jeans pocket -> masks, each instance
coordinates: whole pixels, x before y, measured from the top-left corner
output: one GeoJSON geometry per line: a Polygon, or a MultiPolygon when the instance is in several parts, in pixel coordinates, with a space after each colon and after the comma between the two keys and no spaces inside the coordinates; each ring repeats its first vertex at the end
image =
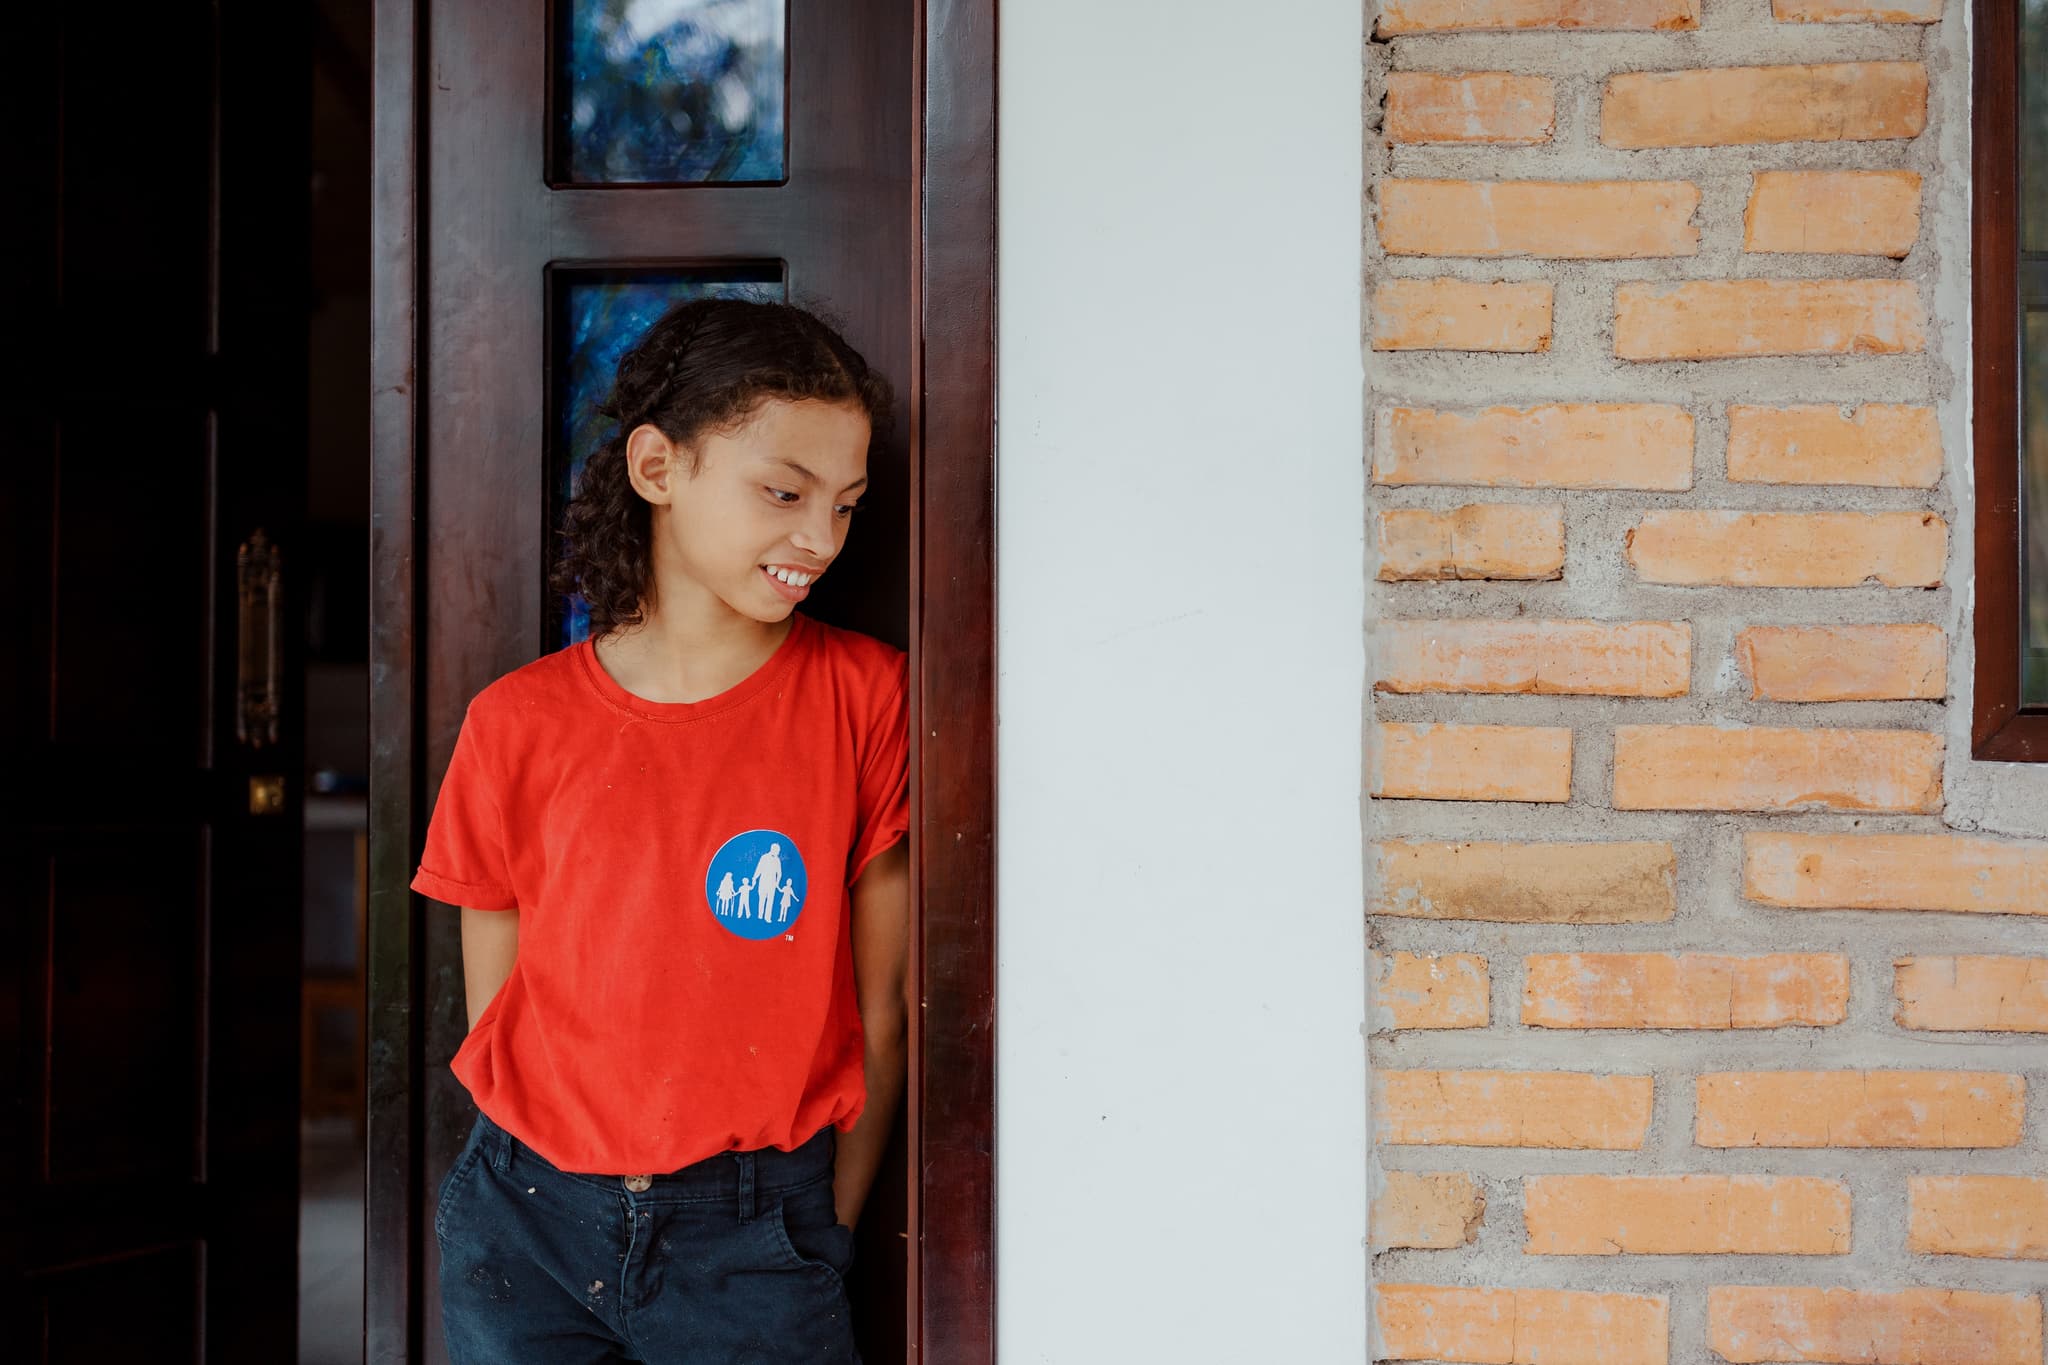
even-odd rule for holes
{"type": "Polygon", "coordinates": [[[837,1220],[832,1179],[827,1178],[785,1192],[776,1205],[773,1222],[780,1243],[792,1265],[824,1272],[841,1282],[851,1267],[854,1255],[854,1230],[837,1220]]]}
{"type": "Polygon", "coordinates": [[[447,1235],[447,1216],[460,1187],[481,1161],[485,1150],[480,1118],[473,1127],[467,1143],[440,1184],[434,1218],[434,1225],[437,1238],[445,1239],[447,1235]]]}

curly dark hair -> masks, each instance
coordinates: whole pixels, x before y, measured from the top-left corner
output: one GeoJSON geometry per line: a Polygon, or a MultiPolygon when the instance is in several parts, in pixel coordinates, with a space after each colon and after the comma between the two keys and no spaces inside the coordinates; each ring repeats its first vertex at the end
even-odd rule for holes
{"type": "Polygon", "coordinates": [[[641,622],[651,575],[651,505],[634,490],[627,475],[626,442],[632,431],[649,422],[686,450],[703,433],[737,429],[768,399],[823,400],[859,405],[869,416],[873,443],[884,439],[890,423],[891,386],[830,324],[816,313],[789,303],[702,297],[670,307],[620,359],[611,393],[598,412],[616,423],[614,431],[589,457],[557,532],[563,544],[550,573],[550,589],[561,597],[579,592],[589,604],[592,639],[641,622]]]}

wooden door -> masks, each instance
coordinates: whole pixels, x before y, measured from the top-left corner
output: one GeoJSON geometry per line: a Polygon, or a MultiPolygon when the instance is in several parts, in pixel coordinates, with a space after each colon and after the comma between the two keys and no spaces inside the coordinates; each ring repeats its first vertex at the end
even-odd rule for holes
{"type": "MultiPolygon", "coordinates": [[[[712,96],[690,89],[675,64],[721,34],[634,29],[634,14],[703,12],[706,6],[631,6],[612,0],[420,0],[379,12],[380,176],[397,186],[401,146],[419,237],[381,242],[378,346],[398,346],[392,325],[412,330],[417,395],[392,393],[379,427],[375,567],[382,609],[373,630],[373,671],[389,691],[373,698],[371,994],[370,1359],[442,1359],[429,1200],[472,1122],[470,1099],[446,1068],[465,1031],[457,917],[405,895],[410,860],[469,699],[490,681],[573,638],[560,604],[544,592],[546,558],[590,394],[600,397],[607,358],[670,298],[691,292],[747,292],[824,309],[905,400],[870,469],[872,484],[843,565],[804,606],[807,614],[911,645],[911,435],[919,198],[915,172],[917,6],[910,0],[793,0],[759,5],[776,26],[719,57],[727,71],[712,96]],[[707,105],[783,83],[782,133],[692,159],[671,140],[645,161],[634,144],[672,118],[697,125],[719,114],[707,105]],[[639,74],[628,89],[578,83],[614,47],[639,74]],[[389,101],[410,79],[412,128],[395,127],[389,101]],[[588,11],[600,16],[604,44],[577,25],[588,11]]],[[[907,1358],[909,1121],[899,1110],[893,1146],[862,1218],[852,1291],[864,1355],[875,1362],[907,1358]]],[[[378,368],[395,377],[407,367],[389,352],[378,368]]]]}
{"type": "MultiPolygon", "coordinates": [[[[471,270],[481,300],[511,297],[529,324],[544,310],[535,274],[562,251],[534,252],[531,235],[542,229],[586,250],[606,194],[646,195],[676,215],[699,193],[728,206],[699,221],[618,209],[616,251],[707,253],[715,240],[748,261],[787,248],[745,232],[764,229],[776,202],[761,189],[593,191],[539,186],[535,2],[499,11],[495,27],[453,26],[483,53],[482,78],[447,79],[474,55],[441,30],[437,0],[377,0],[373,297],[370,945],[371,1013],[367,1359],[375,1365],[430,1359],[424,1206],[460,1118],[449,1113],[448,1084],[428,1081],[453,1044],[454,926],[433,923],[407,887],[453,727],[449,699],[520,661],[519,630],[536,650],[546,641],[535,523],[477,563],[475,592],[449,593],[451,556],[432,506],[455,504],[431,443],[451,438],[443,400],[484,393],[488,409],[461,430],[538,441],[539,419],[454,358],[434,307],[436,251],[446,280],[470,258],[525,274],[525,286],[471,270]],[[445,194],[428,183],[429,167],[489,148],[511,156],[531,183],[500,185],[456,237],[429,216],[445,194]],[[479,79],[525,92],[509,111],[520,133],[509,153],[492,131],[449,119],[452,96],[480,97],[479,79]],[[489,616],[487,662],[465,664],[431,634],[465,600],[489,616]]],[[[995,0],[914,0],[912,213],[918,212],[905,417],[911,494],[907,596],[913,684],[913,971],[922,1001],[911,1032],[905,1335],[900,1353],[868,1341],[870,1359],[974,1364],[994,1359],[994,642],[995,0]]],[[[805,70],[798,19],[816,0],[800,0],[791,16],[789,180],[774,191],[858,214],[848,168],[810,176],[799,143],[805,70]]],[[[499,454],[519,497],[486,480],[467,491],[518,521],[539,489],[538,455],[499,454]]],[[[876,304],[852,338],[895,377],[898,358],[882,341],[888,310],[876,304]]],[[[781,256],[801,298],[821,261],[849,267],[848,253],[820,240],[815,257],[781,256]]],[[[885,108],[841,137],[881,139],[896,115],[885,108]]],[[[890,1305],[866,1290],[866,1330],[886,1332],[890,1305]]],[[[532,333],[509,355],[477,351],[470,358],[536,364],[532,333]]],[[[885,603],[873,598],[874,618],[844,617],[889,636],[885,603]]],[[[828,56],[843,64],[873,51],[858,41],[828,56]]],[[[452,455],[487,474],[481,452],[452,455]]],[[[851,121],[864,111],[841,104],[830,115],[851,121]]],[[[443,311],[470,306],[460,289],[443,311]]],[[[530,369],[508,382],[535,385],[530,369]]],[[[884,1184],[873,1203],[897,1198],[884,1184]]]]}
{"type": "Polygon", "coordinates": [[[42,6],[16,16],[16,190],[9,204],[14,286],[8,476],[0,484],[17,634],[1,653],[0,1050],[9,1102],[0,1132],[5,1194],[0,1209],[0,1359],[29,1362],[290,1360],[295,1343],[302,754],[298,564],[305,467],[308,11],[120,2],[91,8],[42,6]],[[251,543],[249,620],[242,620],[238,551],[260,531],[279,559],[251,543]]]}

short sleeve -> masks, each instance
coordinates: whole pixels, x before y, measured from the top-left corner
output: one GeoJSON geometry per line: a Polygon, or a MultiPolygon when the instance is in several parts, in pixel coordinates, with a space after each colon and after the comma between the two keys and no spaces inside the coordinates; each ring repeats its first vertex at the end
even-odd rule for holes
{"type": "Polygon", "coordinates": [[[870,861],[906,835],[909,827],[908,758],[909,754],[908,655],[898,652],[892,682],[879,689],[885,699],[875,713],[871,729],[864,739],[858,782],[856,833],[848,865],[847,886],[855,884],[870,861]]]}
{"type": "Polygon", "coordinates": [[[473,703],[466,712],[431,815],[422,857],[410,887],[446,904],[483,910],[514,910],[519,907],[508,864],[500,793],[487,760],[485,738],[473,703]]]}

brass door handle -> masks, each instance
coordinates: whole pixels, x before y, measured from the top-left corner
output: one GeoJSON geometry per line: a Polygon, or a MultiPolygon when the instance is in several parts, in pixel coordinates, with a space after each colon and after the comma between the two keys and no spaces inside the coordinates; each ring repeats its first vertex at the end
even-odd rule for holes
{"type": "Polygon", "coordinates": [[[278,744],[281,707],[281,552],[260,527],[237,550],[238,607],[238,645],[236,729],[237,740],[257,750],[278,744]]]}

